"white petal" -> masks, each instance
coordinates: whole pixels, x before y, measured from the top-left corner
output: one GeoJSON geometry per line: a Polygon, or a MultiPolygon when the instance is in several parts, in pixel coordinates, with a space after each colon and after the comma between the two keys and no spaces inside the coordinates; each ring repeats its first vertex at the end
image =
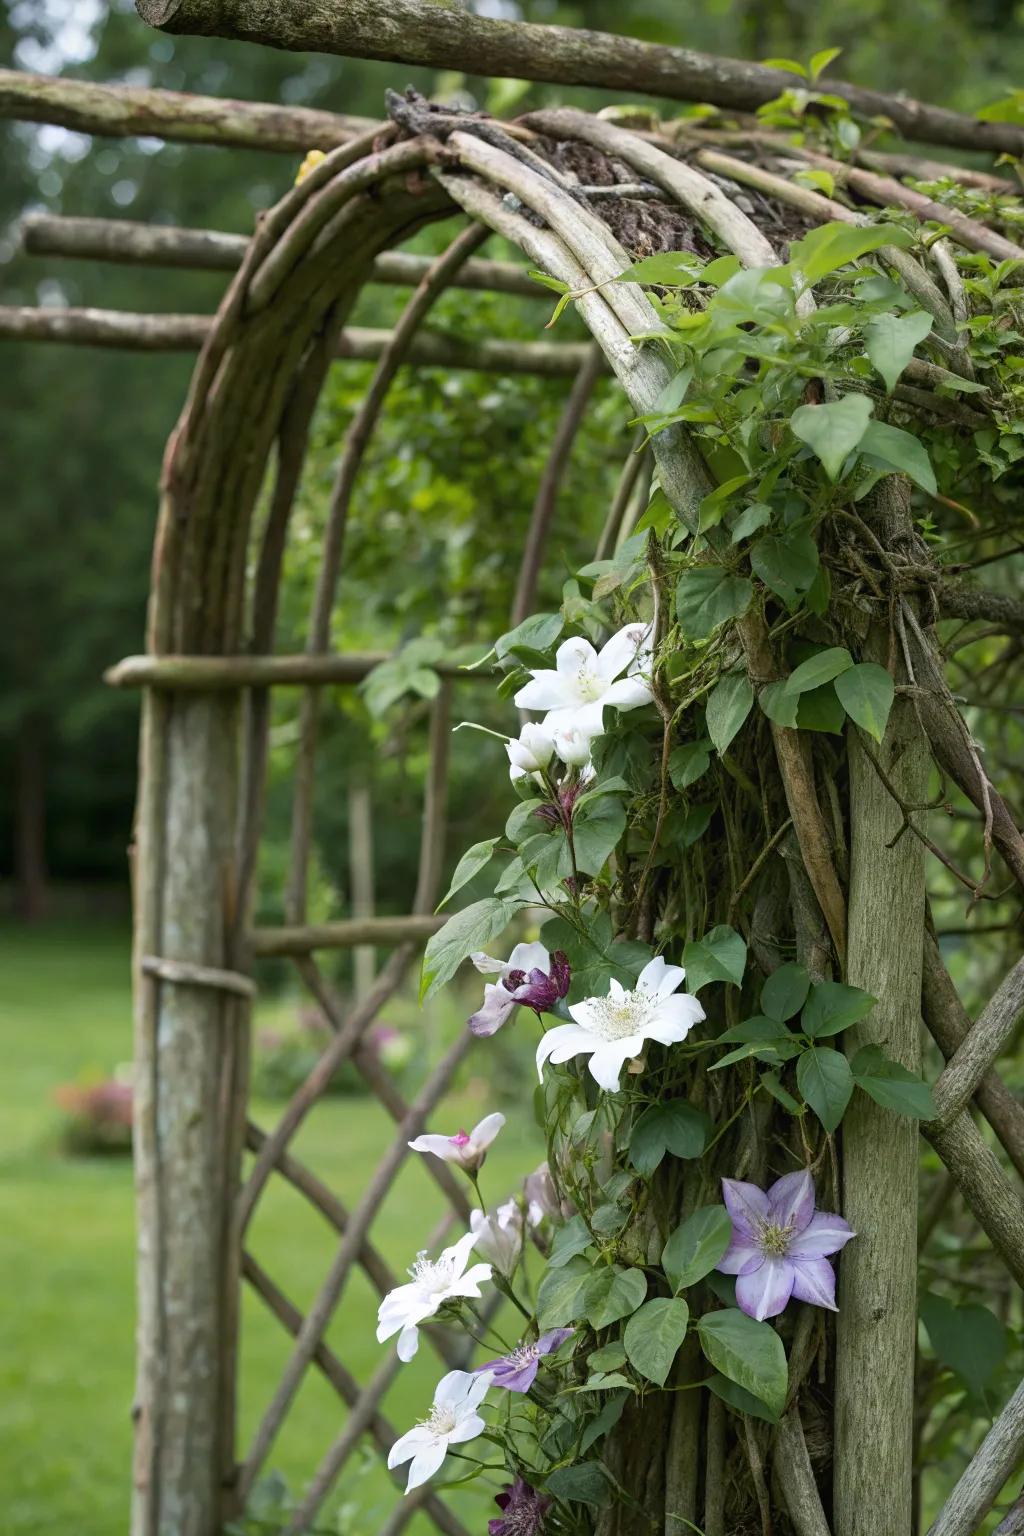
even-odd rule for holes
{"type": "Polygon", "coordinates": [[[542,670],[532,674],[531,680],[515,693],[514,700],[517,707],[524,709],[549,711],[573,707],[578,701],[577,691],[571,687],[569,679],[558,671],[542,670]]]}
{"type": "Polygon", "coordinates": [[[506,1117],[499,1112],[494,1112],[480,1121],[471,1133],[471,1141],[481,1150],[485,1149],[491,1145],[506,1122],[506,1117]]]}
{"type": "Polygon", "coordinates": [[[472,1384],[468,1389],[465,1396],[465,1404],[467,1408],[475,1410],[483,1399],[493,1380],[493,1372],[485,1370],[481,1370],[471,1373],[473,1380],[472,1384]]]}
{"type": "Polygon", "coordinates": [[[475,1373],[459,1370],[453,1370],[440,1379],[435,1389],[433,1400],[435,1406],[454,1406],[464,1400],[475,1383],[475,1373]]]}
{"type": "Polygon", "coordinates": [[[480,1293],[479,1287],[480,1283],[491,1279],[492,1271],[490,1264],[484,1263],[472,1266],[460,1280],[452,1285],[445,1294],[449,1296],[471,1296],[478,1297],[480,1293]]]}
{"type": "Polygon", "coordinates": [[[618,980],[614,977],[609,979],[609,990],[608,995],[616,1000],[621,1000],[624,996],[626,990],[618,980]]]}
{"type": "Polygon", "coordinates": [[[443,1465],[447,1451],[447,1440],[441,1437],[417,1454],[411,1462],[406,1490],[407,1494],[424,1483],[443,1465]]]}
{"type": "Polygon", "coordinates": [[[667,1046],[678,1043],[684,1040],[689,1032],[690,1025],[686,1024],[678,1024],[666,1019],[662,1019],[655,1017],[647,1022],[643,1027],[642,1032],[644,1038],[667,1046]]]}
{"type": "Polygon", "coordinates": [[[600,1012],[600,1006],[603,1000],[591,998],[569,1006],[568,1011],[571,1017],[580,1027],[593,1032],[600,1012]]]}
{"type": "Polygon", "coordinates": [[[650,961],[640,973],[637,983],[637,988],[654,992],[660,997],[667,997],[676,991],[686,976],[683,967],[667,964],[661,954],[650,961]]]}
{"type": "Polygon", "coordinates": [[[666,1022],[683,1027],[688,1030],[705,1019],[705,1011],[698,999],[691,994],[683,993],[673,993],[669,997],[660,997],[651,1015],[651,1021],[666,1022]]]}
{"type": "Polygon", "coordinates": [[[540,969],[547,973],[551,964],[550,954],[545,946],[537,941],[527,943],[518,943],[513,949],[503,969],[506,973],[515,970],[522,970],[528,974],[532,969],[540,969]]]}
{"type": "Polygon", "coordinates": [[[484,952],[473,952],[470,957],[472,963],[478,972],[485,974],[501,974],[505,968],[505,962],[489,956],[484,952]]]}
{"type": "Polygon", "coordinates": [[[639,1054],[643,1046],[642,1036],[630,1036],[623,1040],[603,1043],[590,1055],[589,1070],[601,1088],[608,1092],[618,1092],[620,1084],[619,1080],[622,1069],[627,1061],[639,1054]]]}
{"type": "Polygon", "coordinates": [[[609,683],[635,663],[639,655],[642,659],[644,652],[644,643],[650,636],[650,626],[642,623],[633,623],[626,626],[608,640],[597,658],[597,668],[599,676],[609,683]]]}
{"type": "Polygon", "coordinates": [[[599,702],[602,707],[613,706],[622,711],[627,711],[651,702],[653,698],[652,688],[638,676],[637,677],[621,678],[615,682],[603,693],[599,702]]]}
{"type": "Polygon", "coordinates": [[[423,1153],[429,1153],[445,1160],[459,1161],[460,1148],[454,1145],[450,1139],[438,1134],[423,1134],[408,1143],[409,1149],[423,1153]]]}
{"type": "Polygon", "coordinates": [[[453,1279],[458,1279],[463,1274],[474,1246],[475,1238],[473,1233],[469,1232],[442,1253],[442,1258],[453,1261],[453,1279]]]}
{"type": "Polygon", "coordinates": [[[418,1329],[414,1323],[404,1328],[399,1335],[397,1349],[398,1357],[404,1364],[412,1360],[418,1350],[419,1338],[418,1329]]]}
{"type": "Polygon", "coordinates": [[[460,1420],[448,1437],[449,1444],[465,1443],[478,1437],[486,1427],[485,1421],[478,1415],[474,1414],[460,1420]]]}
{"type": "Polygon", "coordinates": [[[598,654],[592,644],[583,637],[571,637],[560,645],[556,654],[556,668],[560,676],[571,681],[577,679],[583,667],[597,672],[598,662],[598,654]]]}
{"type": "Polygon", "coordinates": [[[422,1426],[418,1425],[396,1440],[388,1453],[387,1462],[388,1468],[392,1469],[413,1457],[426,1446],[433,1443],[435,1437],[422,1426]]]}
{"type": "Polygon", "coordinates": [[[539,1043],[536,1054],[536,1061],[539,1079],[543,1082],[543,1065],[557,1052],[559,1061],[565,1061],[579,1050],[592,1048],[592,1039],[588,1036],[586,1045],[582,1043],[581,1038],[585,1033],[577,1025],[563,1024],[547,1030],[539,1043]],[[561,1054],[563,1047],[569,1047],[566,1054],[561,1054]]]}

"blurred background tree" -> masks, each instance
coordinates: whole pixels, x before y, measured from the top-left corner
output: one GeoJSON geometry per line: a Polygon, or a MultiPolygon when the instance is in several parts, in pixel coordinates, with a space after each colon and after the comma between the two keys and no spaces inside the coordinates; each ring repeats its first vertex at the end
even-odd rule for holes
{"type": "MultiPolygon", "coordinates": [[[[0,870],[11,875],[14,906],[29,921],[46,906],[48,880],[124,885],[135,767],[136,700],[101,687],[102,668],[141,646],[160,453],[184,394],[193,359],[5,344],[0,393],[5,428],[6,514],[0,527],[0,671],[0,870]]],[[[403,427],[393,411],[360,482],[360,508],[339,608],[338,644],[391,643],[424,632],[458,644],[504,628],[504,609],[536,479],[566,388],[560,383],[434,374],[398,382],[403,427]],[[379,558],[381,531],[407,551],[400,592],[379,558]]],[[[290,157],[134,140],[93,140],[55,128],[0,122],[3,301],[208,313],[224,288],[221,275],[26,258],[17,251],[16,220],[30,208],[249,232],[255,213],[286,189],[296,169],[290,157]]],[[[677,0],[479,1],[490,12],[606,29],[733,55],[806,57],[820,46],[842,47],[844,76],[971,109],[1007,93],[1024,63],[1024,7],[1005,0],[838,0],[826,9],[810,0],[705,0],[680,19],[677,0]]],[[[215,40],[157,36],[138,23],[131,0],[0,0],[0,63],[24,69],[377,114],[387,85],[398,83],[508,111],[553,97],[601,105],[602,95],[487,82],[366,62],[279,53],[215,40]]],[[[293,557],[283,622],[295,644],[315,561],[315,536],[341,437],[367,373],[340,367],[325,398],[303,511],[307,558],[293,557]]],[[[610,394],[589,433],[587,474],[577,467],[562,494],[575,513],[562,541],[566,572],[592,547],[609,487],[625,450],[622,415],[610,394]]],[[[448,297],[438,317],[482,334],[542,324],[543,309],[448,297]]],[[[412,810],[416,776],[393,728],[377,728],[377,802],[412,810]]],[[[349,755],[369,726],[351,700],[338,714],[331,750],[349,755]]],[[[271,824],[287,830],[288,719],[283,717],[271,824]]],[[[410,872],[397,839],[383,848],[384,882],[400,898],[410,872]]],[[[320,808],[326,847],[343,848],[344,804],[320,808]]],[[[366,322],[388,324],[402,297],[375,288],[366,322]]],[[[557,600],[561,567],[550,561],[548,599],[557,600]]]]}

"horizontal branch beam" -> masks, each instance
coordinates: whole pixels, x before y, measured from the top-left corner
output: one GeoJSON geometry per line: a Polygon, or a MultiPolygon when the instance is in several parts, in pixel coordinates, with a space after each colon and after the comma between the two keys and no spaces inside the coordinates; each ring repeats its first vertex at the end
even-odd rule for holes
{"type": "MultiPolygon", "coordinates": [[[[0,307],[0,339],[26,340],[141,351],[168,352],[198,351],[213,327],[213,317],[203,315],[149,314],[92,308],[11,306],[0,307]]],[[[410,342],[405,361],[423,366],[564,378],[575,377],[589,352],[588,343],[554,343],[497,339],[474,341],[423,331],[410,342]]],[[[392,333],[384,329],[349,327],[340,333],[335,353],[336,359],[365,362],[377,360],[390,342],[392,333]]]]}
{"type": "MultiPolygon", "coordinates": [[[[134,265],[205,270],[233,271],[239,267],[250,240],[246,236],[221,231],[146,224],[129,220],[35,214],[24,217],[21,226],[22,246],[28,254],[93,259],[134,265]]],[[[550,292],[515,263],[476,257],[465,262],[452,278],[449,286],[471,290],[500,292],[550,302],[550,292]]],[[[433,258],[400,251],[382,253],[373,263],[370,280],[391,286],[416,287],[433,265],[433,258]]]]}
{"type": "Polygon", "coordinates": [[[343,920],[311,925],[255,928],[249,935],[250,950],[255,957],[302,956],[319,950],[351,948],[361,945],[394,945],[410,942],[424,942],[444,924],[447,916],[425,914],[419,915],[343,920]]]}
{"type": "Polygon", "coordinates": [[[0,118],[56,124],[86,134],[108,137],[144,136],[179,142],[209,144],[300,154],[312,148],[331,149],[373,126],[374,120],[307,108],[190,94],[154,88],[88,82],[1,69],[0,74],[0,118]]]}
{"type": "MultiPolygon", "coordinates": [[[[159,687],[182,691],[204,692],[254,686],[294,685],[301,686],[358,684],[378,666],[396,658],[395,652],[342,653],[257,656],[234,656],[136,655],[123,659],[104,674],[106,685],[119,688],[159,687]]],[[[428,669],[452,680],[466,682],[494,678],[489,667],[471,671],[449,663],[426,664],[428,669]]]]}
{"type": "MultiPolygon", "coordinates": [[[[644,93],[675,100],[707,102],[734,110],[753,110],[802,81],[785,70],[585,29],[497,20],[460,8],[438,5],[429,0],[390,0],[385,9],[375,0],[325,0],[312,7],[307,0],[279,0],[271,7],[262,0],[135,0],[143,20],[170,32],[225,36],[289,50],[314,51],[495,76],[644,93]]],[[[980,150],[1024,152],[1024,132],[1013,124],[980,122],[970,116],[828,78],[826,88],[864,116],[886,116],[905,138],[980,150]]]]}

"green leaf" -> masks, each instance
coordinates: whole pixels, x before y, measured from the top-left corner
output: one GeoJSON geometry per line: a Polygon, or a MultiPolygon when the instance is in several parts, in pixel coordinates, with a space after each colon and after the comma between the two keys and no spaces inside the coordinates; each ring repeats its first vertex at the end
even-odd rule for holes
{"type": "Polygon", "coordinates": [[[859,445],[866,431],[873,407],[872,402],[866,395],[851,393],[832,403],[800,406],[791,417],[790,424],[795,435],[810,448],[822,463],[831,481],[837,480],[848,457],[859,445]]]}
{"type": "Polygon", "coordinates": [[[773,1424],[778,1422],[779,1414],[775,1413],[760,1399],[720,1373],[716,1373],[704,1383],[710,1391],[737,1411],[773,1424]]]}
{"type": "Polygon", "coordinates": [[[704,262],[691,251],[678,252],[665,252],[646,257],[627,268],[617,277],[617,281],[633,281],[661,286],[689,286],[703,275],[704,262]]]}
{"type": "Polygon", "coordinates": [[[829,1048],[810,1048],[801,1055],[797,1064],[797,1082],[804,1099],[817,1116],[826,1130],[831,1133],[838,1128],[850,1099],[854,1084],[849,1062],[843,1054],[829,1048]]]}
{"type": "Polygon", "coordinates": [[[700,502],[698,527],[701,532],[705,532],[714,527],[720,522],[732,498],[749,483],[751,477],[748,472],[732,477],[720,484],[700,502]]]}
{"type": "Polygon", "coordinates": [[[621,1416],[627,1400],[630,1394],[625,1391],[606,1401],[601,1411],[585,1428],[580,1443],[580,1453],[584,1454],[601,1438],[616,1425],[621,1416]]]}
{"type": "Polygon", "coordinates": [[[577,1256],[567,1261],[564,1266],[547,1269],[542,1278],[537,1293],[537,1318],[539,1328],[546,1329],[565,1326],[583,1316],[582,1289],[594,1272],[590,1260],[577,1256]]]}
{"type": "Polygon", "coordinates": [[[706,1114],[680,1099],[650,1106],[638,1119],[632,1130],[629,1146],[630,1162],[643,1177],[649,1177],[660,1164],[667,1151],[682,1160],[700,1157],[705,1147],[711,1124],[706,1114]]]}
{"type": "Polygon", "coordinates": [[[812,988],[810,998],[803,1010],[801,1021],[803,1032],[815,1039],[834,1035],[862,1019],[870,1012],[876,1001],[872,995],[861,989],[844,984],[829,981],[817,984],[812,988]]]}
{"type": "Polygon", "coordinates": [[[830,682],[839,675],[853,666],[853,659],[845,647],[832,647],[816,653],[795,668],[785,682],[786,690],[790,695],[798,695],[817,688],[830,682]]]}
{"type": "Polygon", "coordinates": [[[717,925],[700,940],[690,940],[685,946],[683,959],[689,992],[695,993],[710,982],[721,981],[741,985],[746,963],[747,946],[741,936],[729,925],[717,925]]]}
{"type": "Polygon", "coordinates": [[[788,1386],[788,1368],[783,1343],[777,1332],[766,1322],[759,1322],[735,1308],[705,1314],[698,1323],[698,1332],[703,1350],[710,1363],[727,1378],[763,1402],[777,1417],[784,1410],[788,1386]]]}
{"type": "Polygon", "coordinates": [[[830,683],[800,695],[797,710],[797,727],[802,730],[816,730],[841,735],[845,727],[846,716],[833,685],[830,683]]]}
{"type": "Polygon", "coordinates": [[[796,729],[800,697],[789,692],[784,681],[777,681],[764,686],[759,693],[758,700],[762,712],[777,725],[796,729]]]}
{"type": "Polygon", "coordinates": [[[708,698],[706,712],[707,731],[719,755],[724,754],[747,718],[753,703],[753,689],[746,671],[742,670],[725,674],[718,682],[708,698]]]}
{"type": "Polygon", "coordinates": [[[743,614],[749,606],[753,595],[753,587],[748,579],[733,575],[722,566],[708,565],[685,571],[678,581],[676,592],[676,611],[679,622],[687,636],[692,639],[708,638],[717,626],[743,614]]]}
{"type": "Polygon", "coordinates": [[[523,903],[513,898],[489,897],[475,903],[453,915],[439,931],[430,937],[424,953],[421,977],[420,1000],[425,1001],[452,977],[460,964],[474,951],[482,949],[506,928],[523,903]]]}
{"type": "Polygon", "coordinates": [[[670,778],[675,788],[682,792],[700,779],[710,766],[710,743],[707,738],[694,742],[686,743],[674,749],[670,756],[668,765],[670,778]]]}
{"type": "Polygon", "coordinates": [[[495,837],[474,844],[463,855],[455,869],[449,889],[436,910],[441,910],[456,892],[469,882],[490,862],[495,848],[500,839],[495,837]]]}
{"type": "Polygon", "coordinates": [[[620,800],[609,794],[605,794],[584,804],[578,801],[572,820],[573,842],[577,867],[582,873],[597,875],[619,841],[626,827],[626,812],[620,800]]]}
{"type": "Polygon", "coordinates": [[[592,1352],[587,1358],[588,1371],[594,1372],[607,1372],[619,1370],[626,1362],[626,1353],[621,1342],[616,1340],[592,1352]]]}
{"type": "Polygon", "coordinates": [[[583,1217],[577,1214],[557,1230],[553,1241],[548,1263],[548,1271],[564,1267],[574,1258],[583,1253],[594,1241],[583,1217]]]}
{"type": "Polygon", "coordinates": [[[682,1298],[655,1298],[645,1303],[627,1322],[622,1341],[629,1361],[640,1374],[659,1387],[665,1384],[677,1353],[685,1338],[689,1317],[689,1307],[682,1298]]]}
{"type": "Polygon", "coordinates": [[[914,243],[912,235],[896,225],[853,225],[836,221],[816,228],[790,247],[790,260],[801,271],[807,283],[813,283],[834,271],[885,245],[906,249],[914,243]]]}
{"type": "Polygon", "coordinates": [[[882,741],[895,694],[894,681],[886,669],[875,663],[866,662],[857,664],[839,676],[834,684],[839,699],[850,718],[878,742],[882,741]]]}
{"type": "Polygon", "coordinates": [[[825,69],[841,54],[843,48],[831,47],[815,52],[811,57],[809,64],[809,72],[812,82],[816,82],[825,69]]]}
{"type": "Polygon", "coordinates": [[[934,471],[926,449],[916,436],[886,423],[874,421],[869,424],[860,443],[860,453],[865,462],[888,473],[903,473],[922,489],[932,496],[937,495],[937,485],[934,471]]]}
{"type": "Polygon", "coordinates": [[[731,1220],[724,1206],[715,1205],[698,1209],[675,1229],[668,1239],[662,1253],[661,1262],[673,1290],[678,1291],[694,1285],[716,1267],[728,1247],[732,1234],[731,1220]]]}
{"type": "Polygon", "coordinates": [[[505,833],[510,842],[518,846],[524,839],[536,835],[544,823],[533,814],[545,803],[541,798],[534,797],[519,803],[510,813],[506,823],[505,833]]]}
{"type": "Polygon", "coordinates": [[[771,1071],[761,1073],[760,1080],[761,1084],[770,1095],[792,1114],[803,1114],[803,1107],[782,1085],[776,1072],[771,1071]]]}
{"type": "Polygon", "coordinates": [[[595,1330],[604,1328],[636,1311],[646,1297],[647,1281],[643,1271],[634,1268],[626,1269],[614,1265],[592,1270],[584,1284],[581,1301],[583,1315],[595,1330]]]}
{"type": "Polygon", "coordinates": [[[791,530],[782,536],[765,535],[752,547],[750,556],[752,569],[768,587],[788,604],[792,603],[811,588],[816,578],[819,567],[818,551],[813,539],[805,530],[791,530]]]}
{"type": "Polygon", "coordinates": [[[770,1019],[783,1023],[799,1012],[806,1000],[810,983],[810,978],[805,968],[795,963],[785,963],[768,977],[761,991],[761,1011],[770,1019]]]}
{"type": "Polygon", "coordinates": [[[569,997],[573,1001],[607,994],[609,980],[613,977],[625,987],[632,989],[640,972],[653,956],[650,947],[634,941],[616,940],[611,920],[607,913],[599,912],[582,918],[588,929],[584,937],[573,924],[556,917],[544,925],[540,938],[551,953],[558,948],[566,953],[572,972],[572,980],[569,997]]]}
{"type": "Polygon", "coordinates": [[[875,317],[867,326],[865,332],[866,351],[871,362],[884,381],[888,392],[893,390],[900,376],[913,356],[916,346],[925,339],[931,330],[934,317],[923,311],[914,311],[906,315],[883,314],[875,317]]]}
{"type": "Polygon", "coordinates": [[[602,1462],[590,1461],[557,1468],[547,1475],[545,1486],[548,1492],[558,1499],[591,1505],[600,1508],[610,1503],[613,1490],[602,1462]]]}
{"type": "Polygon", "coordinates": [[[495,643],[495,650],[500,661],[510,654],[514,654],[517,648],[524,648],[532,652],[547,652],[552,648],[564,629],[564,620],[561,614],[533,614],[512,630],[502,635],[495,643]]]}
{"type": "Polygon", "coordinates": [[[741,512],[731,526],[731,543],[737,544],[757,531],[771,520],[771,507],[762,502],[757,502],[749,505],[741,512]]]}
{"type": "Polygon", "coordinates": [[[957,1306],[933,1292],[927,1291],[920,1298],[920,1315],[928,1334],[930,1344],[938,1359],[958,1374],[973,1392],[981,1392],[992,1380],[1006,1356],[1008,1338],[1004,1326],[988,1308],[974,1304],[957,1306]]]}
{"type": "Polygon", "coordinates": [[[862,1048],[853,1059],[851,1068],[856,1084],[881,1106],[913,1118],[927,1121],[935,1118],[937,1111],[930,1085],[901,1065],[887,1057],[878,1045],[869,1045],[862,1048]]]}

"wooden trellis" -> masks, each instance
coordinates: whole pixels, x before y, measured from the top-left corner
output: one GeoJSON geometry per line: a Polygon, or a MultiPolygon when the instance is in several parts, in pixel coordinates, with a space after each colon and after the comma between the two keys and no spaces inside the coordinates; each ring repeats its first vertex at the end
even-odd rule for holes
{"type": "MultiPolygon", "coordinates": [[[[0,111],[98,132],[140,132],[279,150],[326,146],[327,157],[262,218],[250,242],[209,231],[157,230],[99,220],[32,219],[24,237],[33,252],[221,269],[233,275],[216,317],[115,315],[96,311],[0,310],[0,335],[129,347],[199,349],[190,392],[164,461],[146,655],[120,662],[108,681],[143,690],[142,766],[135,856],[140,1310],[135,1536],[211,1536],[253,1490],[307,1370],[317,1368],[349,1409],[341,1432],[323,1453],[288,1532],[308,1530],[364,1434],[384,1452],[396,1436],[380,1406],[398,1363],[387,1353],[368,1383],[359,1383],[324,1340],[356,1265],[381,1295],[397,1282],[372,1240],[373,1223],[408,1152],[473,1042],[465,1033],[408,1102],[363,1040],[431,931],[442,866],[450,700],[460,675],[445,670],[433,710],[417,887],[408,917],[309,924],[306,894],[322,686],[359,682],[383,657],[332,653],[329,635],[353,486],[397,369],[408,363],[532,372],[574,380],[536,503],[513,604],[517,620],[529,612],[564,468],[598,373],[611,369],[637,415],[650,411],[672,374],[667,362],[629,338],[658,324],[642,289],[614,281],[633,257],[617,237],[609,210],[623,205],[681,209],[748,265],[772,263],[794,227],[866,216],[785,177],[789,146],[740,134],[733,145],[624,129],[579,111],[543,111],[512,126],[394,98],[390,120],[370,125],[328,114],[3,75],[0,111]],[[376,371],[349,429],[333,489],[304,654],[273,655],[279,576],[313,413],[328,368],[335,357],[375,358],[376,371]],[[330,1043],[271,1131],[252,1124],[246,1105],[253,959],[264,954],[289,956],[332,1032],[330,1043]],[[435,299],[450,285],[536,294],[522,267],[475,255],[492,233],[504,237],[540,269],[570,286],[594,344],[450,342],[422,331],[435,299]],[[298,1129],[342,1061],[352,1062],[395,1125],[395,1140],[355,1207],[348,1210],[291,1148],[298,1129]],[[271,687],[303,689],[284,927],[253,930],[248,920],[263,808],[271,687]],[[258,1198],[273,1175],[289,1181],[337,1232],[336,1252],[305,1316],[244,1246],[258,1198]],[[235,1444],[239,1280],[250,1283],[294,1340],[286,1369],[248,1447],[235,1444]],[[369,942],[394,948],[368,996],[341,1013],[315,958],[320,951],[369,942]],[[363,284],[378,281],[414,286],[398,325],[389,333],[354,330],[346,322],[363,284]],[[443,255],[430,262],[395,249],[428,223],[456,216],[463,224],[443,255]],[[560,151],[579,146],[603,169],[600,186],[580,185],[560,151]],[[268,512],[257,530],[255,508],[269,476],[268,512]]],[[[1024,1206],[969,1115],[973,1099],[1018,1172],[1024,1174],[1024,1110],[992,1069],[1024,1001],[1024,964],[1017,966],[972,1027],[933,945],[925,947],[924,1018],[949,1063],[935,1090],[939,1116],[925,1131],[1009,1271],[1024,1284],[1024,1206]]],[[[1024,877],[1024,841],[965,734],[922,631],[908,639],[922,690],[921,716],[943,768],[988,817],[996,845],[1018,880],[1024,877]]],[[[1008,237],[902,186],[900,156],[843,167],[806,152],[863,205],[898,205],[923,220],[940,218],[953,241],[1000,258],[1024,254],[1008,237]]],[[[1024,1449],[1024,1386],[1009,1401],[933,1529],[935,1536],[970,1536],[1024,1449]]],[[[791,730],[775,728],[775,748],[808,873],[840,954],[848,943],[844,899],[822,849],[826,836],[795,791],[806,768],[791,730]]],[[[886,253],[957,359],[957,292],[939,243],[933,270],[895,249],[886,253]]],[[[673,428],[653,441],[662,483],[679,506],[703,495],[703,471],[684,432],[673,428]]],[[[984,422],[982,411],[939,392],[950,375],[919,361],[896,392],[921,411],[984,422]]],[[[450,1536],[464,1530],[440,1496],[422,1489],[397,1505],[383,1532],[399,1533],[418,1508],[450,1536]]],[[[785,1420],[792,1457],[805,1468],[801,1531],[826,1530],[798,1422],[785,1420]]],[[[885,1356],[889,1378],[867,1383],[871,1362],[849,1358],[865,1379],[864,1434],[873,1402],[910,1369],[905,1343],[885,1356]]],[[[630,455],[599,550],[612,550],[643,469],[630,455]]],[[[424,1163],[452,1209],[429,1243],[469,1214],[463,1190],[442,1163],[424,1163]]],[[[873,1446],[854,1475],[879,1487],[899,1472],[900,1447],[873,1446]]],[[[463,1345],[438,1327],[427,1338],[448,1366],[464,1360],[463,1345]]],[[[951,113],[927,120],[937,142],[961,142],[951,113]]],[[[1014,140],[1021,130],[987,124],[986,141],[1014,140]]],[[[755,634],[743,637],[755,675],[762,679],[755,634]]],[[[865,1239],[856,1263],[879,1263],[865,1239]]],[[[998,176],[961,173],[992,187],[998,176]]]]}

